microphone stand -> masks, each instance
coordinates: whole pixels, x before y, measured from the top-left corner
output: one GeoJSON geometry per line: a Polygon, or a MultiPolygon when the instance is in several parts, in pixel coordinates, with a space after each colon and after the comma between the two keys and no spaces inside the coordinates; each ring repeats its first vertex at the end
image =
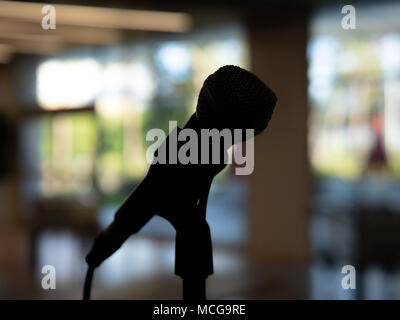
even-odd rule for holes
{"type": "MultiPolygon", "coordinates": [[[[151,218],[155,214],[164,218],[172,224],[176,230],[175,267],[175,274],[181,277],[183,282],[183,300],[206,300],[206,278],[213,273],[213,264],[211,234],[206,218],[206,208],[209,193],[213,178],[227,165],[223,163],[215,164],[178,164],[152,164],[146,177],[123,203],[115,215],[114,220],[96,239],[93,247],[86,258],[89,268],[85,282],[84,297],[89,300],[93,270],[117,250],[129,236],[139,231],[151,218]],[[136,210],[137,216],[131,213],[136,210]],[[152,190],[151,198],[148,190],[152,190]],[[154,202],[154,195],[158,197],[154,202]]],[[[168,146],[169,135],[164,143],[168,146]]]]}
{"type": "Polygon", "coordinates": [[[206,208],[209,191],[211,184],[203,188],[201,197],[195,205],[191,205],[192,214],[183,216],[188,218],[175,226],[176,232],[175,265],[175,274],[182,278],[183,290],[183,300],[187,301],[206,300],[206,280],[209,275],[213,274],[213,260],[212,243],[210,229],[206,219],[206,208]]]}

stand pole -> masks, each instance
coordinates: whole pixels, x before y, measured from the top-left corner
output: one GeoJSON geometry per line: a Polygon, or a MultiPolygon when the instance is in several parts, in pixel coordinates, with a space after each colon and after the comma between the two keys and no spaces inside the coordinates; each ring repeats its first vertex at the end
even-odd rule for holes
{"type": "Polygon", "coordinates": [[[183,285],[183,300],[188,301],[202,301],[206,300],[206,279],[201,277],[197,278],[184,278],[182,279],[183,285]]]}
{"type": "Polygon", "coordinates": [[[210,231],[207,223],[205,219],[196,223],[191,223],[177,229],[176,239],[175,262],[175,273],[181,277],[183,282],[183,300],[198,300],[202,301],[206,300],[206,278],[213,273],[213,269],[212,248],[210,231]]]}

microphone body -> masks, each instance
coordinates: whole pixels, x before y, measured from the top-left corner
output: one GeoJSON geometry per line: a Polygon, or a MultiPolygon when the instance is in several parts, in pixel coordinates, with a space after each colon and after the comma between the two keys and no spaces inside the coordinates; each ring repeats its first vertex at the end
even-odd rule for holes
{"type": "MultiPolygon", "coordinates": [[[[96,239],[92,249],[86,257],[87,262],[91,268],[95,268],[116,251],[125,241],[131,235],[137,232],[156,214],[166,219],[173,225],[177,232],[177,237],[175,273],[184,277],[197,277],[202,275],[206,277],[213,272],[210,230],[205,218],[206,208],[209,190],[214,177],[225,168],[226,164],[223,160],[226,156],[227,150],[225,143],[220,143],[220,160],[218,164],[214,164],[211,160],[213,151],[210,145],[208,164],[204,164],[199,160],[197,164],[188,163],[162,164],[155,163],[150,166],[147,175],[142,181],[130,194],[116,212],[114,220],[96,239]]],[[[194,129],[199,137],[202,129],[253,129],[256,135],[266,128],[272,114],[277,99],[274,93],[260,80],[253,74],[243,69],[233,66],[226,66],[221,68],[207,78],[200,92],[196,111],[187,122],[184,129],[194,129]]],[[[157,150],[155,155],[163,146],[169,155],[168,145],[171,133],[157,150]]],[[[198,159],[201,159],[201,146],[198,142],[198,159]]],[[[177,150],[186,142],[178,141],[177,150]]],[[[177,135],[181,129],[176,127],[177,135]]]]}

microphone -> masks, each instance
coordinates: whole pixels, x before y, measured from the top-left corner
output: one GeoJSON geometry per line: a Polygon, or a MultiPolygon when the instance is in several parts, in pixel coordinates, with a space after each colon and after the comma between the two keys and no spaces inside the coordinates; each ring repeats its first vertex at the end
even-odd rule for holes
{"type": "MultiPolygon", "coordinates": [[[[103,231],[98,235],[91,250],[86,258],[89,267],[93,269],[118,250],[128,237],[137,232],[156,214],[166,219],[178,230],[183,234],[189,230],[209,230],[205,217],[205,210],[209,191],[213,178],[227,165],[221,161],[217,164],[213,163],[184,164],[180,163],[169,164],[154,163],[150,165],[147,175],[137,187],[130,194],[116,212],[113,222],[103,231]]],[[[207,77],[200,91],[196,111],[187,122],[183,129],[192,129],[199,134],[202,129],[254,129],[255,136],[265,130],[272,115],[277,99],[273,91],[269,88],[255,75],[237,66],[229,65],[220,68],[214,73],[207,77]]],[[[200,233],[193,232],[190,236],[192,240],[190,244],[193,248],[192,252],[199,254],[202,238],[200,233]]],[[[164,147],[169,155],[168,144],[174,129],[155,152],[156,156],[164,147]]],[[[177,263],[175,272],[180,275],[184,273],[177,263]]],[[[212,274],[212,261],[208,265],[206,273],[212,274]]],[[[227,148],[221,146],[222,156],[226,156],[227,148]]],[[[199,147],[198,157],[201,158],[201,151],[199,147]]],[[[179,133],[181,129],[177,128],[175,134],[179,133]]],[[[178,146],[184,143],[178,142],[178,146]]]]}

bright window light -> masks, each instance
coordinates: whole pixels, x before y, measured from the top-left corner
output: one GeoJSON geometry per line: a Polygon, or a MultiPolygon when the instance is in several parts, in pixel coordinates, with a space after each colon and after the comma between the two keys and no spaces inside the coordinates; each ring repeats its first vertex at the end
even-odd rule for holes
{"type": "Polygon", "coordinates": [[[126,78],[128,81],[127,85],[131,93],[133,98],[142,101],[146,101],[150,100],[153,96],[155,89],[155,80],[152,72],[148,65],[140,62],[134,62],[128,66],[127,71],[126,78]]]}
{"type": "Polygon", "coordinates": [[[163,70],[171,76],[176,77],[187,77],[191,67],[191,58],[190,54],[188,50],[184,45],[174,42],[168,42],[160,47],[160,48],[156,55],[156,60],[163,70]]]}
{"type": "Polygon", "coordinates": [[[72,108],[81,107],[91,103],[96,96],[99,90],[100,68],[99,64],[93,59],[84,59],[80,60],[73,60],[59,61],[51,60],[44,63],[38,68],[37,75],[37,91],[38,103],[42,108],[51,110],[63,108],[72,108]]]}

